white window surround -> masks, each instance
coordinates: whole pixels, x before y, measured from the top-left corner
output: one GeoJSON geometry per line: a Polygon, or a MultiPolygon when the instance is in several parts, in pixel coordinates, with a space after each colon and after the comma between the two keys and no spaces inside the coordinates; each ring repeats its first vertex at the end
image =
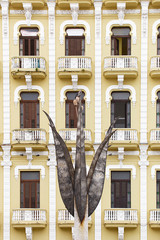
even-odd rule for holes
{"type": "Polygon", "coordinates": [[[132,39],[132,43],[135,44],[136,44],[137,38],[136,28],[136,24],[131,20],[123,20],[123,23],[121,24],[120,20],[113,20],[109,22],[106,26],[106,44],[110,44],[110,38],[112,34],[112,30],[111,32],[112,27],[117,26],[128,26],[128,24],[131,28],[131,32],[130,32],[132,39]]]}
{"type": "Polygon", "coordinates": [[[110,175],[110,170],[120,170],[118,171],[125,170],[132,170],[132,176],[134,180],[136,177],[136,167],[133,165],[122,165],[118,164],[120,165],[108,165],[106,168],[106,178],[109,179],[110,175]]]}
{"type": "Polygon", "coordinates": [[[156,85],[152,90],[151,97],[152,106],[154,107],[157,99],[158,99],[157,93],[159,89],[160,92],[160,85],[156,85]]]}
{"type": "Polygon", "coordinates": [[[158,28],[160,25],[160,19],[159,19],[155,21],[152,27],[152,43],[155,44],[156,44],[157,40],[157,35],[159,34],[158,29],[158,28]]]}
{"type": "Polygon", "coordinates": [[[42,179],[46,178],[45,177],[45,168],[41,165],[33,165],[29,164],[27,165],[20,165],[16,166],[14,170],[16,180],[17,178],[18,180],[19,175],[19,171],[22,170],[42,170],[40,171],[42,179]]]}
{"type": "MultiPolygon", "coordinates": [[[[15,89],[14,94],[14,102],[17,107],[17,105],[20,99],[20,92],[25,90],[26,91],[31,92],[29,91],[28,90],[26,85],[22,85],[20,86],[19,86],[15,89]]],[[[42,109],[43,108],[45,101],[44,95],[44,91],[41,87],[36,85],[32,85],[32,90],[37,90],[40,94],[38,98],[40,101],[42,105],[42,109]]]]}
{"type": "MultiPolygon", "coordinates": [[[[13,35],[14,45],[17,45],[18,43],[19,35],[19,31],[20,27],[26,27],[28,26],[26,20],[23,20],[16,22],[14,26],[14,30],[13,35]]],[[[40,42],[42,46],[44,43],[45,38],[44,35],[44,28],[43,24],[39,21],[35,20],[31,20],[30,22],[30,26],[35,27],[35,26],[37,27],[38,26],[39,28],[40,42]]]]}
{"type": "MultiPolygon", "coordinates": [[[[65,93],[66,95],[66,92],[70,90],[74,90],[73,87],[73,85],[69,85],[65,86],[61,89],[60,94],[60,102],[62,107],[64,102],[65,102],[66,98],[65,93]]],[[[77,90],[84,90],[85,92],[85,99],[88,106],[89,108],[90,100],[90,92],[89,88],[83,85],[77,85],[77,90]]]]}
{"type": "MultiPolygon", "coordinates": [[[[73,21],[74,20],[67,20],[63,22],[60,27],[60,36],[59,38],[61,46],[64,43],[65,29],[67,26],[70,27],[74,26],[73,21]]],[[[90,31],[90,26],[86,21],[82,20],[77,20],[77,24],[76,26],[80,25],[78,26],[80,27],[85,26],[85,31],[87,44],[90,44],[90,40],[91,36],[90,31]]]]}
{"type": "Polygon", "coordinates": [[[152,165],[151,172],[151,176],[153,180],[154,180],[154,179],[156,175],[156,170],[159,170],[160,172],[160,165],[154,165],[153,167],[152,165]]]}
{"type": "Polygon", "coordinates": [[[114,91],[124,91],[128,90],[131,94],[130,99],[134,106],[136,102],[136,92],[135,88],[129,85],[123,85],[123,88],[121,89],[120,90],[118,85],[111,85],[113,86],[108,87],[106,91],[106,98],[105,100],[107,104],[107,108],[108,108],[111,98],[112,100],[111,93],[114,91]]]}

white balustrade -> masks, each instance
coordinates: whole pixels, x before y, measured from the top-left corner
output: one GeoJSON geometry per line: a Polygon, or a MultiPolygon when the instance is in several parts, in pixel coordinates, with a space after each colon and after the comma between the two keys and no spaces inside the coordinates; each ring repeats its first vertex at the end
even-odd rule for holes
{"type": "Polygon", "coordinates": [[[36,57],[13,57],[12,59],[12,63],[11,67],[12,69],[16,68],[31,69],[40,69],[38,68],[45,70],[46,67],[45,66],[46,62],[45,64],[45,60],[44,58],[36,57]]]}
{"type": "Polygon", "coordinates": [[[138,68],[137,61],[137,57],[108,57],[104,59],[104,69],[108,69],[112,68],[117,69],[127,69],[129,68],[136,69],[138,68]]]}
{"type": "Polygon", "coordinates": [[[91,58],[83,57],[64,57],[66,58],[62,57],[64,58],[59,58],[58,61],[58,69],[91,69],[91,58]]]}
{"type": "MultiPolygon", "coordinates": [[[[62,210],[58,210],[58,221],[74,221],[74,217],[67,211],[69,210],[64,209],[62,210]]],[[[91,221],[91,216],[87,219],[90,221],[91,221]]]]}
{"type": "Polygon", "coordinates": [[[160,221],[160,210],[151,210],[150,213],[150,221],[154,222],[159,221],[160,221]]]}
{"type": "Polygon", "coordinates": [[[13,130],[12,137],[12,141],[39,141],[43,140],[41,141],[46,141],[46,131],[42,129],[16,129],[18,130],[13,130]]]}
{"type": "Polygon", "coordinates": [[[151,60],[151,69],[160,68],[160,57],[158,56],[154,57],[152,57],[151,60]]]}
{"type": "Polygon", "coordinates": [[[129,129],[117,129],[115,133],[111,136],[110,140],[113,141],[138,141],[137,132],[137,130],[129,129]]]}
{"type": "MultiPolygon", "coordinates": [[[[76,137],[77,133],[76,129],[70,130],[72,129],[63,129],[65,130],[60,130],[59,133],[63,140],[68,141],[76,141],[76,137]]],[[[91,136],[91,132],[90,130],[84,129],[85,139],[86,141],[90,141],[92,140],[91,136]]]]}
{"type": "Polygon", "coordinates": [[[15,209],[17,210],[13,210],[12,222],[13,221],[19,222],[24,221],[46,221],[46,210],[34,209],[15,209]]]}
{"type": "Polygon", "coordinates": [[[160,141],[160,129],[153,129],[155,130],[151,130],[150,135],[150,141],[160,141]]]}
{"type": "Polygon", "coordinates": [[[105,210],[105,215],[104,220],[107,221],[138,221],[137,210],[125,209],[118,210],[114,209],[112,210],[105,210]]]}

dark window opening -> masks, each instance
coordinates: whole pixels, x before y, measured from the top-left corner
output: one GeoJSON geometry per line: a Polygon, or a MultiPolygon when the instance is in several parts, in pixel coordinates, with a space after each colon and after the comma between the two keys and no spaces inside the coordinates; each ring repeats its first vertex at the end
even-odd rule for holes
{"type": "Polygon", "coordinates": [[[157,37],[157,55],[160,55],[160,28],[159,26],[158,31],[159,33],[157,37]]]}
{"type": "Polygon", "coordinates": [[[121,28],[113,27],[115,28],[112,28],[111,46],[111,55],[131,55],[131,40],[130,31],[131,31],[129,27],[121,28]]]}
{"type": "Polygon", "coordinates": [[[27,93],[29,92],[24,92],[19,96],[21,96],[20,107],[20,127],[23,128],[39,128],[40,124],[39,113],[39,102],[38,98],[39,94],[36,92],[27,93]]]}
{"type": "Polygon", "coordinates": [[[156,178],[157,178],[156,181],[157,179],[156,183],[157,187],[156,185],[156,207],[159,208],[160,208],[160,171],[157,171],[156,178]]]}
{"type": "Polygon", "coordinates": [[[21,172],[21,176],[20,193],[20,207],[23,208],[40,208],[40,173],[38,172],[32,172],[26,171],[28,172],[21,172]]]}
{"type": "MultiPolygon", "coordinates": [[[[66,100],[65,106],[66,110],[65,108],[66,114],[66,128],[77,128],[77,118],[76,109],[73,103],[73,101],[76,97],[78,93],[79,92],[67,92],[66,95],[67,99],[66,100]]],[[[83,128],[85,128],[85,102],[84,98],[85,94],[83,92],[81,97],[83,109],[82,114],[83,128]]]]}
{"type": "Polygon", "coordinates": [[[160,128],[160,92],[158,92],[157,95],[158,97],[156,107],[156,127],[159,128],[160,128]]]}
{"type": "Polygon", "coordinates": [[[131,185],[130,176],[130,172],[126,171],[122,172],[113,171],[111,174],[111,208],[131,208],[131,185]]]}
{"type": "Polygon", "coordinates": [[[112,92],[111,110],[111,122],[113,122],[117,117],[118,119],[115,125],[115,128],[130,128],[131,126],[131,109],[129,97],[130,97],[130,93],[128,92],[112,92]]]}

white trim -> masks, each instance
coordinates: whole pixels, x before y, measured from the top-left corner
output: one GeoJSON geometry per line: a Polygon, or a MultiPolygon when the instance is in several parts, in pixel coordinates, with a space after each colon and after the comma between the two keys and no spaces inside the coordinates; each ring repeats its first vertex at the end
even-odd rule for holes
{"type": "Polygon", "coordinates": [[[115,90],[121,91],[125,90],[129,90],[131,94],[130,99],[134,106],[136,103],[136,92],[135,88],[129,85],[123,85],[123,89],[119,89],[119,86],[117,85],[111,85],[111,86],[107,88],[106,93],[106,97],[105,102],[107,103],[107,107],[108,107],[111,99],[111,92],[115,90]]]}
{"type": "Polygon", "coordinates": [[[160,19],[156,20],[153,24],[152,29],[152,43],[155,44],[156,44],[157,40],[157,36],[159,32],[158,31],[158,25],[160,25],[160,19]]]}
{"type": "MultiPolygon", "coordinates": [[[[16,22],[14,26],[13,37],[14,45],[17,45],[18,43],[19,34],[19,30],[20,26],[27,26],[27,24],[26,20],[21,20],[17,22],[16,22]]],[[[40,42],[43,46],[45,38],[44,32],[44,28],[43,24],[39,21],[35,20],[31,20],[30,23],[30,25],[38,26],[39,28],[40,42]]]]}
{"type": "MultiPolygon", "coordinates": [[[[60,102],[62,107],[64,102],[65,102],[66,98],[65,94],[66,92],[66,91],[70,90],[74,90],[73,85],[67,85],[63,87],[60,92],[60,102]]],[[[77,90],[84,90],[85,92],[85,99],[87,103],[88,107],[90,103],[90,92],[89,88],[83,85],[77,85],[77,90]]]]}
{"type": "Polygon", "coordinates": [[[154,179],[156,175],[156,170],[160,170],[160,165],[154,165],[153,167],[152,165],[151,172],[151,176],[153,180],[154,180],[154,179]]]}
{"type": "Polygon", "coordinates": [[[41,165],[35,165],[29,164],[27,165],[20,165],[16,166],[14,170],[15,178],[18,179],[19,175],[19,170],[41,170],[41,176],[43,180],[45,177],[45,168],[41,165]]]}
{"type": "MultiPolygon", "coordinates": [[[[141,10],[139,9],[126,9],[128,10],[125,9],[124,13],[127,14],[136,14],[136,15],[141,13],[141,10]]],[[[119,12],[116,10],[102,10],[103,15],[105,15],[108,14],[106,15],[111,14],[116,14],[119,12]]]]}
{"type": "Polygon", "coordinates": [[[157,98],[158,100],[157,91],[160,90],[160,85],[157,85],[152,89],[151,98],[152,105],[154,108],[157,98]]]}
{"type": "MultiPolygon", "coordinates": [[[[38,156],[36,157],[43,156],[48,156],[48,151],[33,151],[32,154],[34,156],[38,156]]],[[[11,154],[11,156],[23,156],[21,155],[26,156],[26,151],[12,151],[11,154]]],[[[1,156],[1,152],[0,154],[1,156]]]]}
{"type": "MultiPolygon", "coordinates": [[[[124,151],[124,155],[127,156],[139,156],[139,151],[124,151]]],[[[110,156],[114,156],[118,155],[118,151],[107,151],[107,155],[110,156]]]]}
{"type": "MultiPolygon", "coordinates": [[[[74,26],[73,20],[67,20],[63,22],[62,23],[60,27],[60,36],[59,38],[61,46],[64,42],[65,28],[67,25],[70,26],[74,26]]],[[[84,25],[85,27],[85,31],[87,44],[90,44],[90,40],[91,36],[90,31],[90,26],[86,21],[82,20],[77,20],[77,25],[76,23],[77,27],[79,24],[80,26],[84,25]]]]}
{"type": "MultiPolygon", "coordinates": [[[[28,90],[26,85],[22,85],[20,86],[19,86],[15,89],[14,94],[14,101],[15,105],[17,105],[20,99],[20,91],[25,90],[29,91],[28,90]]],[[[32,85],[32,90],[36,90],[39,91],[40,95],[39,94],[39,99],[42,104],[42,108],[43,107],[45,102],[44,91],[41,87],[36,85],[32,85]]]]}
{"type": "Polygon", "coordinates": [[[149,9],[149,13],[152,14],[159,14],[160,13],[160,9],[149,9]]]}
{"type": "MultiPolygon", "coordinates": [[[[31,13],[32,15],[36,14],[34,15],[47,15],[48,13],[48,11],[46,10],[32,10],[31,13]]],[[[10,14],[21,15],[19,14],[24,15],[25,13],[25,11],[23,10],[10,10],[10,14]]]]}
{"type": "Polygon", "coordinates": [[[136,28],[136,24],[131,20],[123,20],[123,23],[121,24],[120,20],[111,20],[106,26],[106,44],[110,44],[110,39],[111,33],[112,35],[111,28],[114,26],[123,26],[121,25],[125,26],[128,25],[126,26],[130,25],[131,27],[131,33],[130,33],[132,37],[132,43],[135,44],[136,44],[137,38],[136,28]]]}
{"type": "Polygon", "coordinates": [[[108,165],[106,168],[106,178],[109,179],[110,177],[110,170],[125,170],[123,169],[127,170],[131,169],[132,171],[132,176],[134,180],[136,177],[136,167],[133,165],[124,165],[118,164],[120,165],[108,165]]]}
{"type": "Polygon", "coordinates": [[[148,155],[150,156],[154,155],[152,156],[156,155],[154,156],[159,156],[160,155],[160,151],[148,151],[148,155]]]}
{"type": "MultiPolygon", "coordinates": [[[[78,10],[78,15],[89,15],[94,14],[94,10],[78,10]]],[[[56,10],[56,14],[59,15],[71,15],[71,10],[56,10]]]]}

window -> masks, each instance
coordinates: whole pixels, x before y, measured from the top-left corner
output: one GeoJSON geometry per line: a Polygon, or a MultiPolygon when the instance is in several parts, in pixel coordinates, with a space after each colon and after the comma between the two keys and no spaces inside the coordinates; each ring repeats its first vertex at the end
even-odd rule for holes
{"type": "Polygon", "coordinates": [[[25,172],[21,172],[21,177],[20,194],[20,207],[23,208],[39,208],[40,206],[40,173],[38,172],[31,172],[27,171],[25,172]]]}
{"type": "Polygon", "coordinates": [[[130,33],[131,29],[128,27],[115,27],[113,28],[112,29],[111,46],[111,55],[131,55],[131,38],[130,33]]]}
{"type": "Polygon", "coordinates": [[[156,178],[157,178],[156,181],[157,184],[156,189],[156,207],[159,208],[160,208],[160,171],[157,171],[156,178]]]}
{"type": "Polygon", "coordinates": [[[130,128],[131,126],[131,110],[129,96],[130,98],[130,93],[128,92],[114,92],[112,93],[111,110],[111,122],[113,122],[115,118],[119,117],[115,125],[116,128],[130,128]]]}
{"type": "MultiPolygon", "coordinates": [[[[66,128],[77,128],[77,116],[75,107],[73,103],[73,100],[77,97],[75,96],[79,93],[77,92],[67,92],[66,95],[67,99],[66,100],[66,128]]],[[[85,104],[84,95],[86,94],[82,93],[82,97],[81,95],[83,109],[82,113],[83,127],[84,129],[85,127],[85,104]]]]}
{"type": "Polygon", "coordinates": [[[130,176],[130,172],[128,171],[119,172],[117,171],[112,171],[111,176],[111,207],[114,208],[131,208],[131,189],[130,176]]]}
{"type": "Polygon", "coordinates": [[[21,98],[20,105],[20,127],[23,128],[39,128],[39,102],[38,98],[39,94],[36,92],[24,92],[20,94],[21,98]]]}
{"type": "Polygon", "coordinates": [[[39,43],[38,28],[22,28],[20,29],[20,33],[19,50],[19,55],[22,56],[38,56],[39,54],[39,43]]]}
{"type": "Polygon", "coordinates": [[[79,29],[74,28],[70,28],[66,30],[65,45],[65,55],[68,56],[81,56],[85,55],[85,44],[84,29],[82,28],[77,28],[79,29]]]}
{"type": "Polygon", "coordinates": [[[158,92],[157,95],[158,96],[156,110],[156,127],[159,128],[160,128],[160,92],[158,92]]]}
{"type": "Polygon", "coordinates": [[[157,37],[157,55],[160,55],[160,28],[159,26],[158,31],[159,33],[157,37]]]}

